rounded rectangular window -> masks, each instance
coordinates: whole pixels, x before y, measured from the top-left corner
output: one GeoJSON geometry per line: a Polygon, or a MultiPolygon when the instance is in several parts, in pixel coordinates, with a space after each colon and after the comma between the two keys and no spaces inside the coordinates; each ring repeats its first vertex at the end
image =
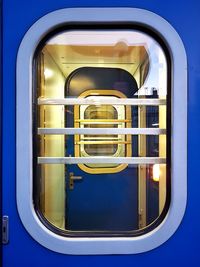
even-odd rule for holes
{"type": "Polygon", "coordinates": [[[45,39],[40,45],[35,53],[34,68],[35,77],[33,114],[34,118],[34,134],[33,139],[34,161],[34,202],[37,213],[44,224],[53,231],[65,235],[87,236],[140,235],[153,229],[162,221],[166,214],[170,203],[170,114],[169,61],[168,54],[162,42],[156,39],[141,29],[120,29],[94,30],[89,28],[84,30],[63,30],[45,39]]]}

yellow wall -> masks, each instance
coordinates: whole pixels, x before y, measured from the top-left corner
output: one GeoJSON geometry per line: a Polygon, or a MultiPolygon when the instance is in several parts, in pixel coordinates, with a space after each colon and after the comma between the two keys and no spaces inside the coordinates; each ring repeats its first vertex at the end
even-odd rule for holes
{"type": "MultiPolygon", "coordinates": [[[[65,184],[64,165],[60,164],[47,164],[42,166],[43,182],[44,195],[43,200],[44,201],[43,206],[44,215],[51,223],[60,228],[64,228],[65,206],[65,184]]],[[[44,60],[43,68],[44,76],[42,80],[42,97],[49,98],[64,98],[64,89],[65,79],[63,75],[58,67],[50,55],[45,51],[43,60],[44,60]]],[[[64,128],[64,106],[60,105],[58,106],[41,106],[40,113],[41,124],[40,127],[49,128],[64,128]]],[[[42,150],[42,156],[57,157],[64,157],[65,153],[64,136],[62,135],[45,135],[43,137],[41,146],[42,150]]]]}

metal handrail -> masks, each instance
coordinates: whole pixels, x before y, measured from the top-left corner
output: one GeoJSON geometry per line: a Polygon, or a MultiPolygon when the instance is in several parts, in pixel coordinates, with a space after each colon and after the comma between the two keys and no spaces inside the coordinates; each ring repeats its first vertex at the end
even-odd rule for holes
{"type": "Polygon", "coordinates": [[[129,135],[127,134],[134,135],[159,135],[166,134],[166,129],[158,128],[38,128],[38,134],[41,135],[48,135],[52,134],[57,135],[74,135],[78,134],[87,135],[115,135],[120,134],[129,135]]]}
{"type": "Polygon", "coordinates": [[[38,157],[38,164],[94,164],[100,163],[119,164],[165,164],[166,162],[166,158],[152,157],[107,157],[93,156],[91,157],[38,157]]]}
{"type": "Polygon", "coordinates": [[[91,98],[63,98],[59,99],[53,98],[44,98],[40,97],[39,99],[38,97],[38,105],[128,105],[139,106],[143,105],[147,106],[151,106],[166,105],[166,99],[160,99],[154,98],[156,99],[138,98],[128,98],[130,99],[124,98],[107,98],[105,97],[101,99],[102,98],[95,98],[97,99],[91,98]]]}

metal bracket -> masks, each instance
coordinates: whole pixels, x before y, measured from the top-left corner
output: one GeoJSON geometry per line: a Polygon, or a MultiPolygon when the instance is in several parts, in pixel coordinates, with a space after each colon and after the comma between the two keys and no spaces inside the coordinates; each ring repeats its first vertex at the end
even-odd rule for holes
{"type": "Polygon", "coordinates": [[[2,217],[2,244],[8,244],[9,240],[9,217],[5,215],[2,217]]]}

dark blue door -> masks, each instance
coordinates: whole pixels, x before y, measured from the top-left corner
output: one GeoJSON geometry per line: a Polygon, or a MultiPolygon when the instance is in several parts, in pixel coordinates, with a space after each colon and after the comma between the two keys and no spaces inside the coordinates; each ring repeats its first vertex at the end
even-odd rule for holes
{"type": "MultiPolygon", "coordinates": [[[[68,165],[66,168],[66,188],[67,192],[66,196],[66,229],[81,231],[99,231],[128,231],[138,229],[138,177],[137,166],[128,166],[124,169],[119,171],[106,171],[105,167],[103,172],[91,173],[92,167],[88,173],[87,168],[81,168],[77,165],[68,165]],[[78,177],[78,180],[74,180],[74,185],[70,186],[71,181],[70,176],[78,177]]],[[[77,96],[83,92],[87,92],[92,89],[100,94],[99,96],[104,95],[106,90],[112,94],[112,91],[117,89],[129,96],[133,95],[137,90],[137,86],[135,80],[129,73],[122,69],[106,68],[90,68],[86,67],[75,70],[66,81],[66,97],[77,96]],[[84,84],[85,79],[92,80],[93,87],[89,87],[84,84]]],[[[80,113],[80,107],[77,112],[74,107],[67,107],[66,112],[66,128],[74,127],[75,113],[80,113]]],[[[67,156],[75,156],[75,145],[74,136],[66,136],[66,152],[67,156]]],[[[137,127],[137,107],[132,107],[132,127],[137,127]]],[[[131,154],[137,155],[137,139],[132,137],[131,154]]],[[[101,113],[99,118],[102,119],[101,113]]],[[[78,117],[82,115],[78,114],[78,117]]]]}

